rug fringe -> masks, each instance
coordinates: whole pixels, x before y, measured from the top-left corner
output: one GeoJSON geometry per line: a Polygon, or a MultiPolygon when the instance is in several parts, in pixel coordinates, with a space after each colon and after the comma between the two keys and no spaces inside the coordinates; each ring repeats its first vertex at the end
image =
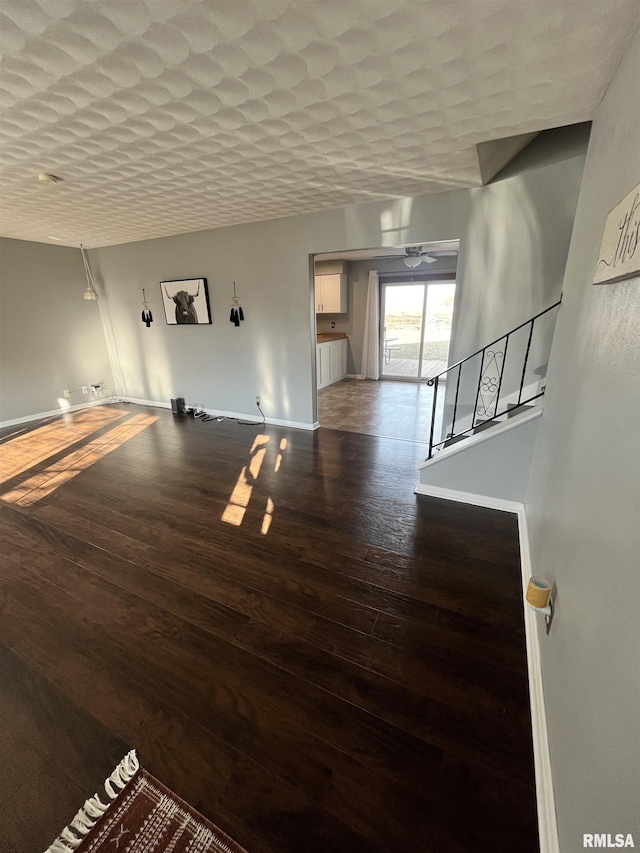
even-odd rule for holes
{"type": "Polygon", "coordinates": [[[126,784],[135,774],[140,766],[135,750],[131,750],[121,761],[104,783],[105,797],[109,799],[105,806],[98,793],[86,801],[84,805],[77,813],[69,825],[63,829],[59,836],[44,853],[73,853],[88,833],[95,825],[98,819],[104,814],[126,784]]]}

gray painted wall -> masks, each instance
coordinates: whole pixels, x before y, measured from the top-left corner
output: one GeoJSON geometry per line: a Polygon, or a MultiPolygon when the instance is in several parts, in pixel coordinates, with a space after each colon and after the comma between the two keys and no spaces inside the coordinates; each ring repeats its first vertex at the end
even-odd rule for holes
{"type": "Polygon", "coordinates": [[[215,410],[255,415],[255,394],[260,394],[266,417],[311,425],[314,421],[315,401],[313,390],[315,316],[310,283],[310,254],[380,245],[457,238],[468,217],[469,192],[460,191],[366,205],[92,250],[91,256],[100,294],[111,313],[122,367],[130,397],[165,402],[178,394],[215,410]],[[208,278],[213,318],[212,326],[165,326],[158,284],[161,280],[198,276],[208,278]],[[233,279],[247,320],[238,329],[228,322],[233,279]],[[140,323],[141,287],[145,288],[156,321],[149,330],[140,323]]]}
{"type": "Polygon", "coordinates": [[[544,690],[560,839],[561,853],[575,853],[583,849],[582,833],[633,833],[636,847],[640,845],[640,523],[640,279],[596,288],[591,284],[606,215],[640,180],[640,117],[638,97],[640,74],[640,36],[637,31],[595,116],[564,282],[564,301],[552,348],[544,415],[540,427],[526,503],[533,572],[557,583],[556,612],[551,635],[540,634],[544,690]]]}
{"type": "Polygon", "coordinates": [[[542,133],[485,187],[470,190],[470,209],[465,242],[461,243],[458,265],[459,281],[454,320],[455,336],[451,354],[452,362],[463,358],[553,303],[560,296],[589,136],[589,124],[581,124],[542,133]]]}
{"type": "MultiPolygon", "coordinates": [[[[213,409],[247,415],[255,414],[255,395],[260,394],[267,417],[309,425],[315,421],[315,401],[313,393],[314,315],[310,289],[309,256],[317,253],[395,244],[466,238],[480,257],[484,250],[473,235],[479,225],[479,205],[484,193],[495,193],[491,187],[351,207],[337,210],[94,250],[93,256],[102,294],[110,309],[129,394],[135,398],[165,402],[178,394],[213,409]],[[157,288],[160,280],[204,276],[209,280],[214,325],[195,327],[166,327],[157,288]],[[232,281],[236,281],[246,319],[239,329],[228,322],[232,281]],[[148,330],[139,323],[140,287],[145,287],[157,322],[148,330]]],[[[540,150],[524,160],[523,168],[533,173],[524,177],[516,170],[514,181],[518,188],[506,192],[519,200],[500,221],[500,229],[512,228],[518,235],[527,228],[529,206],[544,205],[539,216],[553,221],[555,208],[576,193],[582,164],[578,136],[584,145],[584,129],[555,131],[540,138],[547,141],[540,150]],[[566,136],[566,155],[557,152],[566,136]],[[529,191],[534,201],[526,202],[529,191]]],[[[457,286],[463,288],[465,307],[456,309],[464,347],[475,341],[468,328],[491,328],[487,313],[495,309],[496,299],[472,300],[466,279],[479,286],[470,250],[457,286]],[[474,315],[468,323],[464,318],[467,307],[474,315]]],[[[366,285],[360,268],[349,284],[350,311],[345,318],[336,315],[336,329],[350,335],[349,372],[360,373],[363,314],[359,311],[366,285]]],[[[514,290],[512,270],[500,253],[511,259],[512,242],[504,238],[493,251],[494,273],[504,276],[496,287],[504,296],[505,278],[514,290]]],[[[539,278],[540,260],[532,254],[529,267],[519,266],[518,286],[523,291],[539,278]]],[[[540,293],[533,293],[526,305],[543,307],[540,293]]],[[[483,235],[492,230],[483,222],[483,235]]]]}
{"type": "MultiPolygon", "coordinates": [[[[10,239],[0,239],[0,423],[58,409],[59,405],[66,406],[61,392],[100,382],[105,383],[113,389],[113,382],[97,303],[82,300],[86,282],[80,250],[76,249],[10,239]]],[[[72,405],[89,402],[91,398],[75,392],[67,401],[72,405]]]]}
{"type": "Polygon", "coordinates": [[[437,455],[437,462],[420,470],[420,484],[424,487],[432,486],[519,503],[524,502],[540,417],[504,432],[497,427],[491,428],[483,437],[483,441],[466,445],[462,451],[453,455],[437,455]]]}
{"type": "MultiPolygon", "coordinates": [[[[513,285],[512,248],[529,223],[529,206],[546,205],[539,217],[552,219],[559,198],[570,197],[582,166],[575,131],[565,129],[540,135],[545,144],[522,162],[531,175],[522,176],[514,165],[516,190],[504,190],[513,203],[496,225],[502,237],[494,238],[491,223],[482,221],[480,210],[496,216],[497,202],[483,203],[484,194],[495,195],[493,186],[390,201],[98,249],[90,253],[102,305],[111,317],[120,363],[129,397],[166,403],[177,394],[215,410],[251,416],[256,414],[255,395],[260,394],[267,417],[310,426],[315,420],[315,397],[313,390],[315,347],[313,337],[315,324],[310,277],[310,256],[318,253],[461,238],[461,247],[469,244],[463,269],[458,268],[458,290],[463,297],[454,317],[454,335],[465,352],[477,341],[471,331],[489,332],[497,300],[470,296],[473,287],[482,287],[486,296],[492,288],[475,271],[482,262],[486,240],[492,241],[492,266],[483,270],[501,278],[496,288],[504,295],[508,285],[524,293],[539,277],[540,258],[533,252],[518,268],[517,287],[513,285]],[[208,278],[213,318],[212,326],[166,326],[159,291],[160,280],[199,277],[208,278]],[[228,321],[234,279],[246,319],[238,329],[228,321]],[[155,320],[149,330],[140,322],[141,290],[144,286],[155,320]],[[539,177],[550,169],[552,174],[538,190],[539,177]]],[[[360,373],[362,321],[354,316],[350,369],[360,373]]],[[[361,275],[350,283],[351,304],[357,309],[365,286],[361,275]]],[[[27,341],[38,332],[25,321],[19,324],[21,339],[27,341]]],[[[537,301],[547,295],[536,292],[527,302],[527,310],[544,305],[537,301]]],[[[22,289],[10,283],[12,297],[22,289]]]]}
{"type": "MultiPolygon", "coordinates": [[[[589,135],[589,124],[581,124],[542,133],[484,188],[470,190],[470,207],[466,238],[461,242],[458,266],[458,279],[449,364],[460,361],[556,302],[560,297],[589,135]]],[[[556,315],[553,311],[536,323],[525,381],[527,387],[541,380],[537,370],[546,368],[556,315]]],[[[506,396],[519,386],[528,338],[528,327],[509,340],[501,393],[506,396]]],[[[463,409],[473,409],[480,367],[479,358],[463,367],[458,400],[463,409]]],[[[446,389],[443,435],[447,433],[451,421],[456,382],[450,381],[446,389]]],[[[451,380],[457,380],[457,374],[451,373],[451,380]]]]}

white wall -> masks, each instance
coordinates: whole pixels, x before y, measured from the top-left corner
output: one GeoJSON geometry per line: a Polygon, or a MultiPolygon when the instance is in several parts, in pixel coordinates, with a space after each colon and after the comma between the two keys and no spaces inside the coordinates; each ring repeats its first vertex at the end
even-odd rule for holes
{"type": "Polygon", "coordinates": [[[640,847],[640,440],[640,279],[606,286],[591,286],[606,215],[640,180],[640,35],[636,32],[594,119],[564,283],[564,299],[551,354],[545,410],[540,426],[526,503],[533,573],[545,576],[557,584],[555,619],[550,635],[540,634],[545,701],[560,839],[561,853],[576,853],[583,849],[583,833],[634,833],[635,847],[640,847]]]}
{"type": "Polygon", "coordinates": [[[85,301],[83,295],[86,285],[83,263],[79,249],[8,239],[0,239],[0,423],[36,415],[66,406],[89,402],[92,398],[74,392],[67,402],[63,397],[63,389],[73,390],[92,383],[104,383],[113,388],[113,382],[97,303],[85,301]]]}

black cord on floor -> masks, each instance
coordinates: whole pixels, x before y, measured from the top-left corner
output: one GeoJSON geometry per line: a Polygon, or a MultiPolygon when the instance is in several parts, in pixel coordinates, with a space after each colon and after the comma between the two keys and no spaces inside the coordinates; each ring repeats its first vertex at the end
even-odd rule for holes
{"type": "Polygon", "coordinates": [[[263,426],[266,422],[266,418],[259,404],[256,404],[262,416],[262,420],[253,422],[238,419],[234,417],[209,415],[202,410],[194,409],[194,417],[203,422],[218,421],[216,422],[230,421],[234,421],[240,425],[255,426],[263,426]]]}

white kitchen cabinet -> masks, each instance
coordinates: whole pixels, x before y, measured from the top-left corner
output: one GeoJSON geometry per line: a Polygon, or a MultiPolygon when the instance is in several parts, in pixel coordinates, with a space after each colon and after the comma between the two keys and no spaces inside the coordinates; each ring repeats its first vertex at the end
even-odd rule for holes
{"type": "Polygon", "coordinates": [[[343,274],[328,274],[326,275],[316,275],[314,280],[315,286],[316,313],[347,313],[347,277],[343,274]]]}
{"type": "Polygon", "coordinates": [[[347,358],[348,340],[344,338],[336,340],[318,344],[316,350],[317,388],[320,389],[343,379],[347,374],[347,358]]]}

